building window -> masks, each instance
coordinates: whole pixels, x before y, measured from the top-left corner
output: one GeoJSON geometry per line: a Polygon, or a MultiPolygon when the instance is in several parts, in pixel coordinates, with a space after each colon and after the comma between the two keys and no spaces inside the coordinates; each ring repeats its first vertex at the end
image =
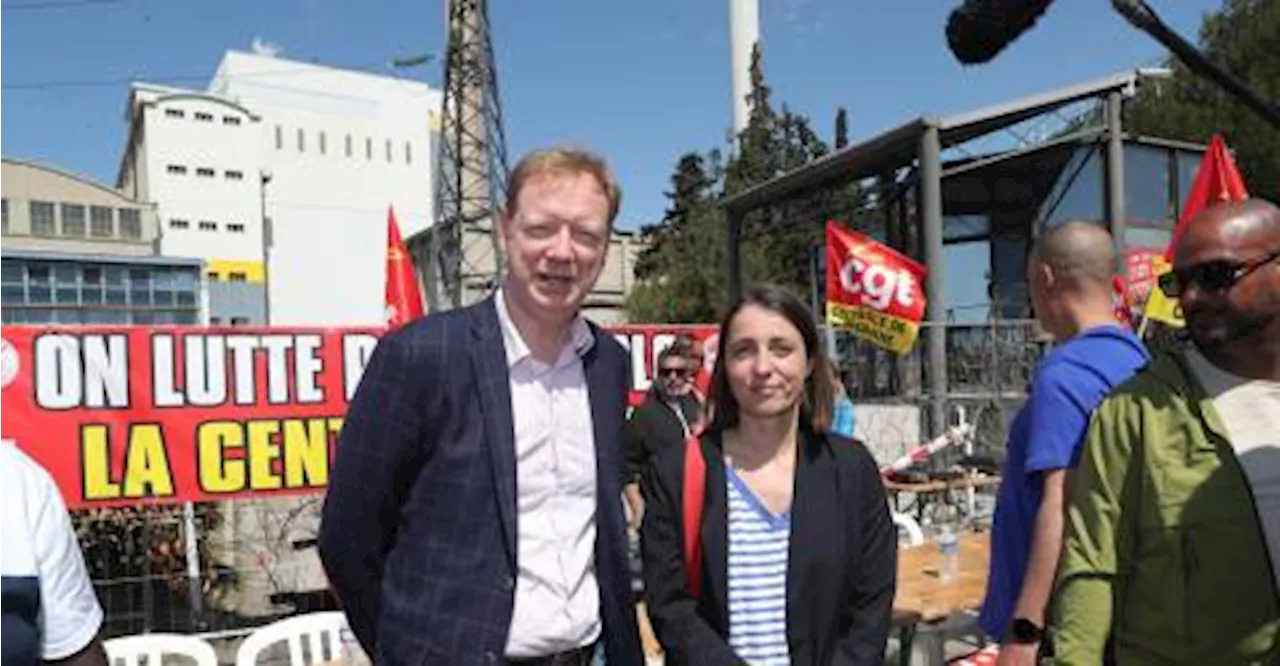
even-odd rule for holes
{"type": "Polygon", "coordinates": [[[227,227],[227,231],[234,233],[245,233],[245,225],[242,223],[228,223],[227,227]]]}
{"type": "Polygon", "coordinates": [[[212,168],[206,167],[201,167],[196,169],[196,174],[201,177],[214,177],[216,171],[212,168]]]}
{"type": "Polygon", "coordinates": [[[392,142],[389,138],[385,142],[385,153],[386,161],[389,163],[393,161],[393,157],[392,142]]]}
{"type": "Polygon", "coordinates": [[[175,175],[185,175],[187,172],[187,167],[180,165],[171,164],[166,167],[167,173],[175,175]]]}
{"type": "Polygon", "coordinates": [[[231,326],[245,326],[249,324],[249,319],[246,317],[231,317],[230,322],[231,326]]]}
{"type": "Polygon", "coordinates": [[[182,219],[169,219],[169,228],[177,230],[178,229],[183,229],[181,230],[189,229],[190,225],[188,220],[182,219]]]}
{"type": "Polygon", "coordinates": [[[107,237],[112,237],[114,234],[114,209],[102,206],[92,206],[90,209],[90,232],[91,236],[100,238],[107,237]]]}
{"type": "Polygon", "coordinates": [[[222,119],[222,124],[230,126],[237,126],[241,125],[241,120],[239,117],[231,116],[224,116],[222,119]]]}
{"type": "Polygon", "coordinates": [[[243,172],[238,170],[228,170],[223,173],[225,177],[230,180],[243,180],[243,172]]]}
{"type": "Polygon", "coordinates": [[[212,281],[217,281],[221,278],[217,270],[211,270],[206,273],[207,280],[212,281]]]}
{"type": "Polygon", "coordinates": [[[86,216],[85,205],[77,204],[61,203],[62,235],[69,236],[83,237],[86,233],[86,216]]]}
{"type": "Polygon", "coordinates": [[[98,304],[102,303],[103,297],[103,291],[102,287],[103,279],[103,272],[101,267],[95,266],[84,266],[82,269],[82,302],[89,304],[98,304]]]}
{"type": "Polygon", "coordinates": [[[166,108],[165,113],[166,117],[172,118],[176,118],[180,119],[185,117],[185,113],[182,109],[172,108],[166,108]]]}
{"type": "Polygon", "coordinates": [[[326,138],[326,134],[322,131],[318,134],[318,149],[321,155],[326,154],[327,144],[326,138]]]}
{"type": "Polygon", "coordinates": [[[0,222],[2,222],[2,233],[7,234],[9,233],[9,203],[7,198],[0,199],[0,222]]]}
{"type": "Polygon", "coordinates": [[[366,150],[366,159],[371,161],[373,150],[372,146],[373,144],[371,138],[366,138],[365,146],[366,150]]]}
{"type": "Polygon", "coordinates": [[[140,239],[142,236],[142,231],[140,219],[140,213],[139,209],[125,208],[118,209],[119,221],[119,229],[121,237],[127,239],[140,239]]]}
{"type": "Polygon", "coordinates": [[[353,143],[351,135],[347,134],[345,137],[344,145],[345,147],[345,157],[352,157],[353,151],[353,143]]]}
{"type": "Polygon", "coordinates": [[[297,141],[297,148],[299,152],[305,152],[305,132],[302,128],[298,128],[296,133],[297,141]]]}
{"type": "Polygon", "coordinates": [[[206,112],[196,112],[194,115],[195,120],[201,122],[213,122],[213,114],[206,112]]]}
{"type": "Polygon", "coordinates": [[[274,129],[275,137],[275,147],[278,151],[283,149],[283,131],[281,125],[276,125],[274,129]]]}
{"type": "Polygon", "coordinates": [[[221,325],[221,317],[215,316],[211,316],[209,319],[209,324],[212,326],[216,326],[221,325]]]}
{"type": "Polygon", "coordinates": [[[55,236],[57,232],[54,203],[38,201],[30,201],[29,208],[31,234],[39,236],[55,236]]]}
{"type": "Polygon", "coordinates": [[[214,221],[203,220],[198,223],[198,227],[200,231],[217,231],[217,223],[214,221]]]}
{"type": "Polygon", "coordinates": [[[412,164],[412,150],[411,143],[406,141],[404,148],[405,162],[407,165],[412,164]]]}
{"type": "Polygon", "coordinates": [[[228,281],[240,283],[247,282],[247,274],[242,271],[230,271],[228,274],[228,281]]]}

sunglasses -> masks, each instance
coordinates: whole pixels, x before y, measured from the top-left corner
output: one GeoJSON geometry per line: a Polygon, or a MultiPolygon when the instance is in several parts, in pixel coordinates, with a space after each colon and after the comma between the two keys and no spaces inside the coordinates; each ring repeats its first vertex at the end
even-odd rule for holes
{"type": "Polygon", "coordinates": [[[1251,273],[1280,257],[1280,249],[1263,257],[1243,263],[1223,260],[1215,260],[1173,270],[1160,276],[1158,283],[1162,292],[1170,298],[1179,298],[1189,286],[1195,285],[1203,291],[1218,293],[1228,291],[1240,281],[1251,273]]]}
{"type": "Polygon", "coordinates": [[[665,377],[687,378],[692,374],[690,370],[681,368],[661,368],[659,371],[659,375],[665,377]]]}

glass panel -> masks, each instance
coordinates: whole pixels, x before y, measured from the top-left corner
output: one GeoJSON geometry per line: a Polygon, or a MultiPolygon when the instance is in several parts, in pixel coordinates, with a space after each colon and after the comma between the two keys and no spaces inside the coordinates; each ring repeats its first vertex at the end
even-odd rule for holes
{"type": "Polygon", "coordinates": [[[23,303],[26,301],[26,296],[25,287],[20,285],[11,285],[7,284],[0,288],[0,298],[5,306],[23,303]]]}
{"type": "Polygon", "coordinates": [[[86,211],[83,205],[77,204],[61,203],[62,231],[63,235],[83,237],[86,232],[86,211]]]}
{"type": "Polygon", "coordinates": [[[114,209],[109,207],[97,206],[92,206],[90,210],[90,232],[93,237],[110,237],[114,235],[114,209]]]}
{"type": "Polygon", "coordinates": [[[32,201],[29,204],[30,230],[33,235],[48,236],[56,235],[55,207],[52,202],[32,201]]]}
{"type": "Polygon", "coordinates": [[[32,308],[28,309],[23,309],[19,311],[19,321],[24,323],[41,324],[52,323],[52,314],[50,310],[41,308],[32,308]]]}
{"type": "Polygon", "coordinates": [[[142,233],[140,219],[140,212],[136,209],[122,208],[118,210],[119,216],[120,235],[124,238],[129,239],[138,239],[142,237],[142,233]]]}
{"type": "Polygon", "coordinates": [[[153,300],[153,304],[159,306],[169,306],[174,304],[174,292],[171,290],[156,289],[152,294],[153,300]]]}
{"type": "Polygon", "coordinates": [[[193,291],[197,288],[198,281],[196,270],[179,269],[172,272],[174,288],[178,290],[186,290],[193,291]]]}
{"type": "Polygon", "coordinates": [[[1126,145],[1124,156],[1125,186],[1125,210],[1127,219],[1160,222],[1170,221],[1173,216],[1173,208],[1169,199],[1169,150],[1141,145],[1126,145]]]}
{"type": "Polygon", "coordinates": [[[149,325],[154,323],[154,317],[152,312],[148,311],[134,311],[131,313],[132,317],[132,323],[136,325],[149,325]]]}
{"type": "Polygon", "coordinates": [[[181,325],[193,325],[197,323],[197,314],[195,311],[187,310],[175,312],[174,319],[174,323],[181,325]]]}
{"type": "Polygon", "coordinates": [[[1172,230],[1168,229],[1136,226],[1128,226],[1125,230],[1125,249],[1147,249],[1159,251],[1163,251],[1172,239],[1172,230]]]}
{"type": "Polygon", "coordinates": [[[26,272],[26,264],[16,261],[0,262],[0,279],[6,284],[24,284],[26,272]]]}
{"type": "Polygon", "coordinates": [[[128,311],[119,309],[93,308],[83,310],[85,323],[100,324],[125,324],[129,322],[128,311]]]}
{"type": "Polygon", "coordinates": [[[180,292],[176,292],[176,304],[180,306],[194,306],[196,303],[196,295],[192,292],[178,291],[180,292]]]}
{"type": "Polygon", "coordinates": [[[58,286],[78,285],[79,281],[79,266],[72,264],[60,263],[54,265],[54,276],[58,286]]]}
{"type": "Polygon", "coordinates": [[[83,323],[82,319],[81,310],[70,308],[58,308],[53,310],[53,322],[63,324],[79,324],[83,323]]]}
{"type": "Polygon", "coordinates": [[[990,304],[988,285],[990,274],[990,245],[987,241],[948,244],[943,250],[944,266],[947,283],[947,322],[955,324],[977,324],[986,322],[989,316],[990,304]]]}
{"type": "Polygon", "coordinates": [[[1176,151],[1178,172],[1179,190],[1177,203],[1179,212],[1185,204],[1194,183],[1203,155],[1199,153],[1186,151],[1176,151]]]}
{"type": "Polygon", "coordinates": [[[82,289],[82,302],[89,304],[101,303],[103,298],[103,289],[100,287],[86,285],[82,289]]]}
{"type": "Polygon", "coordinates": [[[103,271],[101,267],[93,266],[84,266],[82,269],[82,282],[87,285],[99,285],[102,283],[103,275],[103,271]]]}
{"type": "Polygon", "coordinates": [[[139,289],[135,288],[130,290],[130,304],[137,306],[147,306],[151,305],[151,291],[145,288],[139,289]]]}
{"type": "Polygon", "coordinates": [[[73,288],[59,287],[56,291],[56,298],[58,303],[71,304],[79,304],[79,292],[78,288],[72,287],[73,288]]]}
{"type": "Polygon", "coordinates": [[[109,266],[104,269],[105,280],[108,286],[123,286],[125,283],[125,269],[117,266],[109,266]]]}
{"type": "Polygon", "coordinates": [[[990,219],[988,215],[959,215],[943,216],[943,234],[944,242],[961,238],[969,238],[990,233],[990,219]]]}
{"type": "Polygon", "coordinates": [[[127,305],[127,291],[122,287],[108,287],[105,293],[105,300],[108,305],[127,305]]]}
{"type": "Polygon", "coordinates": [[[170,325],[174,323],[173,312],[162,310],[153,312],[153,318],[152,322],[155,324],[164,325],[170,325]]]}
{"type": "Polygon", "coordinates": [[[129,269],[129,278],[131,287],[135,289],[144,288],[148,288],[151,283],[152,273],[147,269],[129,269]]]}
{"type": "Polygon", "coordinates": [[[1098,147],[1079,148],[1067,161],[1036,219],[1046,228],[1074,219],[1103,220],[1104,194],[1103,165],[1098,147]]]}

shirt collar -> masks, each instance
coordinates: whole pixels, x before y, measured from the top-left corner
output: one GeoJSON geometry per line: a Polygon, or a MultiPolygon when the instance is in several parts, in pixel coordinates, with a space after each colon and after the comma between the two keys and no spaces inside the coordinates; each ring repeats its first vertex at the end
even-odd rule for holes
{"type": "MultiPolygon", "coordinates": [[[[531,351],[511,318],[505,302],[504,290],[500,288],[495,295],[495,304],[502,334],[508,367],[513,367],[524,360],[532,357],[531,351]]],[[[575,316],[570,325],[568,347],[579,357],[584,356],[595,345],[595,337],[585,319],[580,314],[575,316]]]]}

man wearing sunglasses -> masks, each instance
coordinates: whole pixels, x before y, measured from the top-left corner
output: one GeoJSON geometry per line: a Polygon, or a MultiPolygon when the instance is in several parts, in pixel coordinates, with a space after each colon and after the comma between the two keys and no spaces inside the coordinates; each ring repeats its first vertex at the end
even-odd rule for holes
{"type": "Polygon", "coordinates": [[[669,446],[680,446],[692,433],[700,418],[701,406],[693,394],[693,380],[696,370],[691,358],[689,344],[671,345],[660,353],[652,385],[644,401],[630,417],[626,430],[629,478],[625,489],[632,527],[638,528],[643,511],[643,502],[639,489],[639,480],[653,454],[669,446]]]}
{"type": "Polygon", "coordinates": [[[1174,269],[1159,286],[1181,302],[1190,341],[1153,361],[1143,372],[1111,395],[1096,411],[1070,500],[1056,608],[1058,664],[1280,664],[1280,413],[1280,209],[1263,199],[1213,205],[1192,219],[1175,249],[1174,269]]]}

